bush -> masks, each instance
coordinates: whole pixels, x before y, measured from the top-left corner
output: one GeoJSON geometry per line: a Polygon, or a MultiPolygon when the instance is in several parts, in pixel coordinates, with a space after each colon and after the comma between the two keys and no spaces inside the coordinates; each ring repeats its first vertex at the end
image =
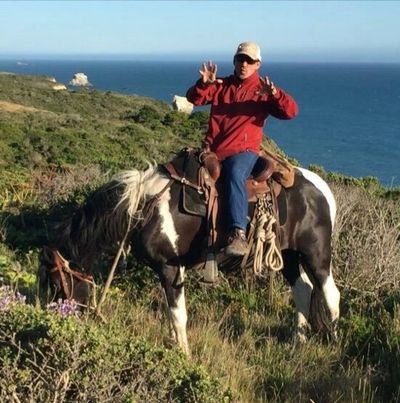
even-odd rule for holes
{"type": "Polygon", "coordinates": [[[116,333],[114,329],[96,326],[86,317],[79,319],[72,316],[66,317],[26,305],[19,305],[8,311],[0,312],[0,365],[0,400],[6,401],[9,395],[24,401],[28,400],[44,402],[51,401],[137,401],[216,402],[231,401],[231,393],[222,391],[218,381],[212,379],[203,368],[189,362],[181,352],[154,346],[143,340],[130,338],[125,332],[116,333]]]}
{"type": "Polygon", "coordinates": [[[189,116],[182,112],[177,111],[173,111],[166,114],[162,122],[164,126],[170,127],[179,137],[184,139],[190,141],[192,146],[199,145],[201,140],[204,135],[205,129],[203,120],[205,115],[195,115],[195,117],[189,116]]]}
{"type": "Polygon", "coordinates": [[[150,106],[146,105],[145,105],[137,112],[131,115],[128,114],[125,118],[131,118],[134,122],[146,125],[147,126],[151,126],[155,124],[157,122],[158,124],[162,118],[162,114],[154,108],[150,106]]]}

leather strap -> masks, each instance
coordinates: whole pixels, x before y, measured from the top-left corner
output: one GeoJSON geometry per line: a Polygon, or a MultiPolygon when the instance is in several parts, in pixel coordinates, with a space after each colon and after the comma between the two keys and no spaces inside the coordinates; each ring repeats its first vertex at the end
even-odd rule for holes
{"type": "Polygon", "coordinates": [[[202,191],[201,187],[191,182],[183,176],[180,176],[177,172],[175,168],[172,163],[168,162],[169,163],[164,164],[164,166],[168,172],[172,179],[173,179],[183,184],[191,187],[195,189],[200,192],[202,191]]]}

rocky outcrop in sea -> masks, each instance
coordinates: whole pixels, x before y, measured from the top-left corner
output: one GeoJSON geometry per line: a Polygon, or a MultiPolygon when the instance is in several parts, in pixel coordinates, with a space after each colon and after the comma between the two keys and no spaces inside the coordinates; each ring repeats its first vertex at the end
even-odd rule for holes
{"type": "Polygon", "coordinates": [[[82,87],[86,86],[90,86],[92,85],[89,81],[87,76],[83,73],[76,73],[69,83],[69,85],[74,86],[78,86],[82,87]]]}

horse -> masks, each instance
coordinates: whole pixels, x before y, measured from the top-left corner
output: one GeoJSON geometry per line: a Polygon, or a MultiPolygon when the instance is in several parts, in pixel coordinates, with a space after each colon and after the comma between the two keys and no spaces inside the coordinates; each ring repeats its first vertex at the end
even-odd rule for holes
{"type": "MultiPolygon", "coordinates": [[[[182,206],[182,189],[184,178],[174,176],[162,165],[151,165],[145,170],[132,169],[118,174],[88,197],[85,203],[63,222],[59,230],[59,235],[41,254],[39,272],[40,283],[49,285],[54,294],[62,298],[74,298],[79,303],[87,304],[92,286],[92,280],[88,271],[96,257],[113,246],[129,245],[135,257],[149,266],[157,273],[166,297],[171,334],[177,344],[185,353],[190,354],[186,331],[187,317],[184,283],[185,270],[195,267],[204,260],[208,250],[208,219],[203,215],[188,213],[182,206]]],[[[304,341],[310,326],[318,330],[325,327],[334,333],[339,319],[340,293],[333,278],[331,260],[331,241],[336,212],[335,199],[327,183],[315,173],[303,168],[295,167],[293,185],[280,193],[287,210],[284,221],[278,227],[283,267],[281,271],[290,286],[297,313],[296,337],[304,341]]],[[[214,247],[223,258],[224,235],[223,230],[217,237],[214,247]]],[[[231,258],[227,262],[234,262],[239,259],[231,258]]]]}

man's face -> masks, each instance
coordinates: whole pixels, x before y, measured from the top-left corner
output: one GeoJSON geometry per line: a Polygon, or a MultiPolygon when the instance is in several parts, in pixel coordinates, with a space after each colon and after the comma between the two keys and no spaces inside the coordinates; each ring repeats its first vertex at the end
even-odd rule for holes
{"type": "Polygon", "coordinates": [[[235,72],[238,77],[243,80],[249,77],[260,68],[261,62],[259,61],[255,61],[248,56],[243,54],[242,54],[235,56],[234,60],[235,72]]]}

